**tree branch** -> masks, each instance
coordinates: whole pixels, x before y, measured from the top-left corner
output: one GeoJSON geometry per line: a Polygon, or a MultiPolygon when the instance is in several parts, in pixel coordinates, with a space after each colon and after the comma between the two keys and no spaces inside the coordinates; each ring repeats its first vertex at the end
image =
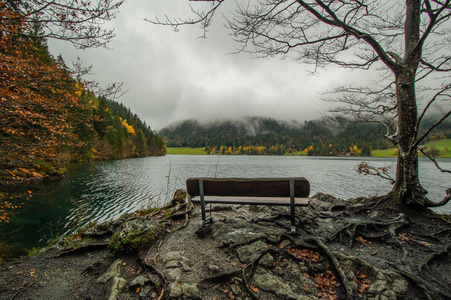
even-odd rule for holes
{"type": "Polygon", "coordinates": [[[444,169],[440,167],[438,163],[436,161],[435,157],[430,156],[428,153],[426,153],[424,148],[420,147],[419,146],[418,150],[429,159],[434,163],[437,168],[438,169],[443,173],[451,173],[451,171],[449,170],[444,169]]]}

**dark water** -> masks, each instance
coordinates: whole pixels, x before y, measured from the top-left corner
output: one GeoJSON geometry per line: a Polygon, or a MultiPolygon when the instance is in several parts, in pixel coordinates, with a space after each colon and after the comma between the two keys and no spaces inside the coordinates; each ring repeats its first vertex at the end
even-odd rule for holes
{"type": "MultiPolygon", "coordinates": [[[[44,245],[48,240],[58,235],[71,233],[76,228],[92,221],[102,221],[114,219],[125,213],[144,208],[161,206],[170,200],[175,190],[184,187],[187,178],[199,176],[234,177],[282,177],[293,176],[306,177],[311,183],[311,195],[320,191],[345,199],[352,197],[380,195],[386,194],[392,186],[386,181],[376,177],[359,175],[354,169],[362,160],[368,161],[377,166],[392,166],[391,172],[394,173],[396,162],[395,158],[357,158],[270,156],[246,156],[168,155],[164,157],[151,157],[114,161],[74,164],[68,170],[66,179],[54,182],[39,183],[23,187],[16,187],[19,192],[32,191],[32,197],[19,209],[15,210],[9,224],[0,224],[0,234],[1,242],[11,244],[15,243],[28,248],[44,245]]],[[[420,175],[423,185],[429,192],[430,199],[436,201],[443,199],[446,188],[450,187],[451,175],[440,173],[430,161],[420,160],[420,175]]],[[[440,159],[443,168],[451,169],[451,159],[440,159]]],[[[451,204],[436,210],[443,213],[451,213],[451,204]]],[[[25,202],[19,199],[16,203],[25,202]]]]}

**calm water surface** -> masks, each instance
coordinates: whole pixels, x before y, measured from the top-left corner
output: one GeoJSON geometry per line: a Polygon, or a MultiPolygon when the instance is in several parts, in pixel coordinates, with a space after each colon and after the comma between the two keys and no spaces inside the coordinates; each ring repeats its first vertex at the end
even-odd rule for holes
{"type": "MultiPolygon", "coordinates": [[[[361,196],[384,195],[391,189],[391,185],[386,181],[376,177],[359,175],[354,169],[363,159],[377,166],[391,166],[391,173],[395,171],[396,162],[395,158],[361,158],[270,156],[226,156],[190,155],[168,155],[164,157],[152,157],[112,161],[75,164],[68,169],[67,177],[63,181],[40,183],[20,188],[33,191],[33,196],[22,208],[16,211],[9,224],[0,224],[0,238],[7,243],[19,243],[27,247],[42,245],[50,239],[58,235],[71,233],[77,227],[92,221],[104,221],[114,219],[125,213],[148,207],[160,206],[170,201],[175,190],[185,187],[186,178],[198,176],[233,177],[306,177],[311,183],[311,196],[318,192],[324,192],[344,199],[361,196]]],[[[443,199],[446,188],[450,187],[451,175],[442,173],[436,169],[432,162],[422,159],[420,163],[420,175],[423,185],[429,192],[429,199],[436,201],[443,199]]],[[[443,168],[451,169],[451,159],[440,159],[443,168]]],[[[437,210],[438,212],[451,213],[451,203],[437,210]]]]}

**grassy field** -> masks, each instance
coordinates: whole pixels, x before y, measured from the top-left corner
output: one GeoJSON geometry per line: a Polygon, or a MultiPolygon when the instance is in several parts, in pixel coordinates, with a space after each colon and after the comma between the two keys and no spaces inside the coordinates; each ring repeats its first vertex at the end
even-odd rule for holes
{"type": "Polygon", "coordinates": [[[202,155],[206,154],[205,152],[205,148],[203,147],[199,148],[181,147],[169,147],[165,150],[167,150],[166,154],[177,154],[196,155],[202,155]]]}
{"type": "MultiPolygon", "coordinates": [[[[440,153],[437,157],[451,157],[451,139],[444,139],[446,140],[442,140],[432,141],[424,145],[429,149],[429,150],[433,148],[439,149],[440,153]]],[[[378,150],[374,150],[373,152],[373,156],[379,156],[384,157],[395,156],[398,154],[394,151],[393,147],[392,149],[378,150]]]]}
{"type": "MultiPolygon", "coordinates": [[[[437,157],[451,157],[451,139],[446,139],[444,140],[432,141],[424,145],[430,149],[434,148],[439,149],[440,153],[437,157]]],[[[183,147],[167,147],[167,154],[174,154],[197,155],[202,155],[206,154],[204,147],[197,148],[183,147]]],[[[394,157],[398,155],[394,148],[390,149],[378,150],[373,150],[373,156],[380,157],[394,157]]],[[[301,155],[305,154],[301,151],[299,152],[292,153],[289,155],[301,155]]]]}

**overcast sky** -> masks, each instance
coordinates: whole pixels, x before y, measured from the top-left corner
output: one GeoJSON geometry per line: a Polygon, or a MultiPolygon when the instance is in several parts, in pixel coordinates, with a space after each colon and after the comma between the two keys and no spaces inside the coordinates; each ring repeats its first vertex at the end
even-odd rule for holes
{"type": "MultiPolygon", "coordinates": [[[[321,93],[339,85],[357,79],[359,75],[342,69],[331,68],[313,76],[309,72],[313,67],[287,60],[273,59],[252,59],[247,53],[228,55],[239,47],[229,36],[230,32],[223,27],[225,21],[221,15],[217,14],[206,40],[198,38],[203,32],[197,25],[183,27],[176,33],[169,27],[153,25],[143,20],[146,18],[182,17],[190,16],[190,6],[199,7],[209,4],[184,0],[128,0],[121,7],[117,18],[105,26],[115,28],[116,36],[109,45],[110,50],[101,48],[97,49],[77,50],[70,43],[58,41],[49,41],[50,50],[55,56],[61,54],[69,66],[78,56],[88,65],[92,65],[94,75],[90,78],[102,84],[117,82],[124,82],[124,87],[129,90],[119,101],[123,103],[156,131],[172,123],[188,119],[208,120],[222,118],[238,118],[244,116],[264,116],[278,119],[303,121],[318,118],[328,104],[317,98],[321,93]]],[[[227,14],[226,6],[221,11],[227,14]]],[[[226,3],[233,6],[234,1],[226,3]]]]}

